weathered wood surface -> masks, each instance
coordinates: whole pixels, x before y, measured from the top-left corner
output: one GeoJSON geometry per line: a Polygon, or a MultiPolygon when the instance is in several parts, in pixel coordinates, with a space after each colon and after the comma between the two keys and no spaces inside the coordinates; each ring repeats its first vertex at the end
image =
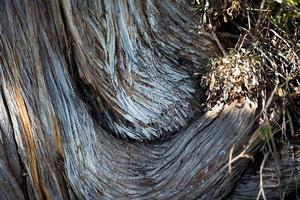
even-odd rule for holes
{"type": "MultiPolygon", "coordinates": [[[[248,168],[246,173],[239,181],[239,183],[232,193],[228,199],[246,200],[257,199],[261,185],[263,189],[266,199],[293,199],[297,200],[300,196],[299,186],[300,182],[300,145],[299,138],[295,140],[290,140],[280,148],[278,152],[279,157],[278,160],[275,160],[270,153],[268,159],[266,159],[262,172],[262,176],[260,176],[260,170],[261,166],[254,163],[248,168]]],[[[263,199],[262,195],[260,195],[260,199],[263,199]]]]}
{"type": "Polygon", "coordinates": [[[199,103],[205,100],[199,98],[199,81],[207,59],[219,52],[211,37],[197,34],[197,16],[193,16],[182,1],[157,1],[119,0],[105,1],[79,0],[75,1],[41,0],[0,0],[0,164],[0,199],[220,199],[229,193],[248,161],[244,159],[235,162],[232,173],[228,174],[228,154],[231,148],[235,146],[234,156],[238,154],[247,143],[253,130],[251,124],[254,119],[257,106],[255,103],[248,103],[242,108],[238,108],[233,104],[215,108],[211,111],[202,114],[199,103]]]}

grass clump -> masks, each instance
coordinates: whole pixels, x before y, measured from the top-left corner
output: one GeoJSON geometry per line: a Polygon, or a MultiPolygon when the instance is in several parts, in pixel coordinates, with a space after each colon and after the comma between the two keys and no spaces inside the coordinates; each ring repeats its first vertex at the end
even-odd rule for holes
{"type": "Polygon", "coordinates": [[[239,50],[231,50],[228,54],[223,57],[212,59],[212,60],[208,67],[212,70],[210,73],[202,78],[202,83],[208,84],[208,99],[209,106],[219,103],[232,101],[236,99],[242,103],[248,98],[254,99],[253,97],[257,98],[258,90],[261,80],[262,82],[260,63],[258,57],[250,51],[243,48],[239,50]]]}
{"type": "Polygon", "coordinates": [[[300,75],[300,61],[299,57],[300,53],[299,49],[300,45],[297,34],[290,33],[298,30],[297,23],[298,15],[292,14],[286,18],[284,7],[287,6],[293,7],[293,13],[299,12],[296,8],[299,4],[294,2],[294,0],[287,0],[292,2],[288,3],[263,0],[261,1],[243,1],[239,0],[223,1],[208,0],[202,2],[201,6],[199,6],[198,11],[202,17],[200,22],[199,33],[210,32],[212,37],[220,48],[221,56],[212,59],[208,66],[210,72],[202,78],[202,82],[206,87],[207,91],[207,106],[211,107],[221,102],[226,103],[237,100],[241,103],[248,99],[253,100],[266,97],[261,97],[262,94],[269,95],[277,85],[285,95],[279,98],[286,98],[290,95],[295,95],[300,85],[299,81],[300,75]],[[289,27],[283,24],[277,25],[281,20],[287,20],[293,22],[289,27]],[[281,5],[277,11],[275,9],[277,4],[281,5]]]}

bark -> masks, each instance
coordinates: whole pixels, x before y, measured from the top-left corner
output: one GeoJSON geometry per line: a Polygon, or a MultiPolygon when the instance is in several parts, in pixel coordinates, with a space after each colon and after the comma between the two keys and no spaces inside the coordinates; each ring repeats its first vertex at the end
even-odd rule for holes
{"type": "Polygon", "coordinates": [[[200,90],[199,81],[206,68],[207,59],[220,53],[211,35],[199,35],[197,31],[198,19],[190,11],[184,1],[163,1],[114,0],[110,1],[78,0],[74,1],[66,0],[0,0],[0,153],[0,199],[221,199],[229,193],[248,163],[248,159],[240,159],[233,164],[232,173],[228,172],[228,156],[231,148],[234,147],[233,155],[238,155],[251,138],[255,116],[259,106],[254,102],[248,102],[240,109],[233,104],[215,107],[210,111],[204,112],[200,106],[205,100],[200,97],[205,91],[200,90]]]}
{"type": "MultiPolygon", "coordinates": [[[[239,183],[232,193],[227,199],[235,199],[244,200],[257,199],[260,189],[263,188],[264,195],[266,196],[266,199],[298,199],[300,194],[299,191],[300,175],[299,177],[300,155],[300,146],[299,139],[295,140],[290,140],[285,144],[281,147],[279,151],[280,159],[277,160],[270,154],[264,165],[262,176],[260,176],[260,166],[254,163],[247,170],[245,174],[239,181],[239,183]],[[263,183],[261,188],[260,183],[263,183]]],[[[260,195],[260,196],[262,200],[262,195],[260,195]]]]}

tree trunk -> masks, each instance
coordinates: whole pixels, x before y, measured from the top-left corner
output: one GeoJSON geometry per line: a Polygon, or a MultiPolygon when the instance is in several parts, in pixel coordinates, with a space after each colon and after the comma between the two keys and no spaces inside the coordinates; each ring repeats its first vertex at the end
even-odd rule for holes
{"type": "MultiPolygon", "coordinates": [[[[260,106],[254,102],[248,102],[241,109],[233,104],[218,106],[207,112],[200,105],[205,102],[199,82],[205,71],[208,58],[218,55],[219,51],[210,33],[198,35],[198,15],[193,15],[185,1],[157,0],[114,0],[108,1],[96,0],[0,0],[0,175],[0,199],[221,199],[229,193],[247,165],[249,159],[242,158],[233,163],[231,171],[228,171],[228,158],[231,151],[233,156],[238,155],[249,142],[254,129],[255,114],[260,106]]],[[[256,145],[248,147],[247,153],[255,150],[256,145]]]]}

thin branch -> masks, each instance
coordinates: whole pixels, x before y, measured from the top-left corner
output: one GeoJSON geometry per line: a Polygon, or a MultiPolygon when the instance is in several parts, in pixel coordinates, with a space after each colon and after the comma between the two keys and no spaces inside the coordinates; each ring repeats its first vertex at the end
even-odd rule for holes
{"type": "Polygon", "coordinates": [[[255,31],[257,30],[261,22],[262,15],[265,2],[265,0],[262,0],[261,4],[260,5],[259,13],[257,21],[255,27],[256,30],[255,31]]]}
{"type": "Polygon", "coordinates": [[[264,166],[269,154],[269,151],[268,153],[264,155],[264,158],[261,164],[260,169],[260,188],[257,198],[257,200],[259,200],[260,196],[262,196],[264,200],[266,200],[266,197],[264,192],[263,183],[263,172],[264,166]]]}

